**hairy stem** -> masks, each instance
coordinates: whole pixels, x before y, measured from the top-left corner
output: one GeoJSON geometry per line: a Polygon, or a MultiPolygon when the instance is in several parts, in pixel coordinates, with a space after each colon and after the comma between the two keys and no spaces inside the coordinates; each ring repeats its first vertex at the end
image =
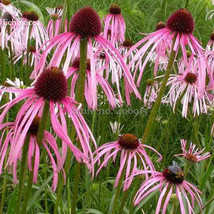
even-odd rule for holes
{"type": "MultiPolygon", "coordinates": [[[[170,55],[168,64],[167,69],[164,76],[161,87],[160,88],[158,96],[155,103],[153,107],[147,123],[142,139],[142,143],[145,143],[149,136],[152,129],[153,123],[157,115],[158,110],[161,102],[162,97],[165,91],[167,82],[170,75],[171,69],[172,69],[175,58],[175,52],[173,50],[174,45],[175,41],[175,38],[172,45],[172,47],[170,55]]],[[[176,38],[176,37],[177,36],[173,37],[176,38]]]]}

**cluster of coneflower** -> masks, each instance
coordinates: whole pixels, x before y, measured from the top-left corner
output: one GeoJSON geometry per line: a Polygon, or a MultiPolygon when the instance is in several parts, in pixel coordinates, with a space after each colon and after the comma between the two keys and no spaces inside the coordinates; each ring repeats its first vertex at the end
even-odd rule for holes
{"type": "MultiPolygon", "coordinates": [[[[28,184],[36,183],[38,178],[41,156],[45,150],[49,158],[53,171],[53,192],[66,180],[66,176],[70,169],[71,155],[76,159],[76,169],[82,165],[86,165],[92,178],[111,162],[119,158],[120,164],[114,186],[119,190],[123,185],[123,191],[127,192],[135,178],[143,174],[144,181],[134,197],[134,206],[138,205],[142,200],[154,191],[159,190],[160,195],[155,213],[166,213],[171,196],[175,193],[179,202],[181,213],[194,213],[195,200],[202,209],[201,192],[192,184],[184,179],[184,174],[179,166],[174,163],[161,172],[157,172],[155,168],[156,160],[148,155],[147,150],[155,152],[158,157],[157,161],[161,161],[162,157],[157,151],[146,143],[151,131],[160,104],[170,104],[176,112],[179,103],[182,103],[182,116],[187,117],[189,112],[195,116],[207,112],[207,106],[212,106],[214,87],[214,35],[212,35],[205,51],[199,41],[193,36],[194,22],[191,13],[186,9],[180,9],[174,12],[165,23],[161,22],[157,24],[156,31],[147,35],[141,40],[135,44],[129,39],[125,38],[126,25],[120,7],[116,4],[112,4],[109,10],[109,14],[101,21],[95,10],[88,6],[81,9],[73,15],[69,22],[64,15],[63,5],[56,8],[46,8],[51,17],[46,28],[42,23],[38,14],[33,11],[22,12],[7,1],[1,1],[0,5],[1,15],[1,23],[0,40],[2,64],[0,73],[2,82],[0,90],[0,129],[1,133],[0,146],[0,175],[4,170],[13,174],[14,183],[19,183],[17,205],[18,213],[25,213],[27,208],[26,202],[21,203],[27,165],[30,172],[28,184]],[[128,133],[120,135],[116,141],[110,142],[97,147],[96,141],[81,112],[86,107],[95,110],[99,107],[99,99],[98,92],[102,91],[112,109],[123,105],[125,99],[130,106],[132,94],[141,99],[138,89],[142,82],[142,78],[147,66],[154,67],[154,72],[150,75],[151,79],[147,80],[147,85],[143,99],[145,107],[152,108],[150,116],[142,139],[128,133]],[[4,65],[7,56],[12,66],[19,62],[22,66],[20,73],[11,68],[9,74],[4,65]],[[18,79],[14,82],[7,78],[19,77],[29,80],[24,83],[18,79]],[[13,121],[9,120],[13,115],[13,107],[19,110],[13,121]],[[57,178],[61,171],[64,176],[63,181],[57,178]]],[[[192,143],[187,150],[186,140],[181,140],[183,155],[186,159],[194,163],[201,161],[209,157],[209,153],[202,154],[203,150],[199,152],[192,143]]],[[[117,208],[118,194],[116,194],[111,209],[111,213],[115,213],[117,208]]],[[[77,195],[74,190],[72,212],[77,212],[75,203],[77,195]]],[[[78,186],[78,175],[75,175],[74,184],[78,186]]],[[[122,212],[124,204],[120,207],[122,212]]]]}

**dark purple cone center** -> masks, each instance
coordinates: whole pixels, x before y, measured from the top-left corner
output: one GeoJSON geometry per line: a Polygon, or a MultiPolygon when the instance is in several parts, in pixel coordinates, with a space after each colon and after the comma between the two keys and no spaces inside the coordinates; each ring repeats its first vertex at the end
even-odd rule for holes
{"type": "MultiPolygon", "coordinates": [[[[77,68],[79,71],[80,67],[80,58],[77,58],[73,61],[72,66],[72,67],[77,68]]],[[[87,59],[87,70],[90,71],[90,59],[87,59]]]]}
{"type": "Polygon", "coordinates": [[[75,14],[74,15],[70,23],[70,31],[75,34],[81,36],[81,38],[85,38],[97,36],[101,33],[102,28],[101,21],[98,15],[94,9],[88,6],[81,9],[75,14]]]}
{"type": "Polygon", "coordinates": [[[179,168],[177,166],[177,169],[175,169],[175,166],[171,166],[167,168],[162,172],[163,174],[163,175],[168,182],[175,184],[180,184],[182,183],[184,179],[184,175],[183,171],[179,168]]]}
{"type": "Polygon", "coordinates": [[[123,135],[119,137],[118,142],[121,147],[125,149],[131,149],[129,150],[136,149],[137,149],[140,144],[139,140],[135,135],[131,134],[127,133],[129,134],[123,134],[123,135]]]}
{"type": "Polygon", "coordinates": [[[43,71],[44,72],[40,75],[35,84],[35,91],[38,96],[42,97],[46,100],[50,101],[59,102],[63,100],[66,97],[67,93],[67,81],[62,71],[54,66],[43,71]]]}
{"type": "Polygon", "coordinates": [[[194,30],[194,23],[193,18],[190,12],[186,9],[180,9],[176,11],[168,18],[167,23],[166,25],[168,29],[169,29],[173,32],[181,34],[192,34],[194,30]]]}
{"type": "Polygon", "coordinates": [[[25,18],[30,21],[38,21],[39,19],[39,17],[37,13],[33,11],[25,11],[22,15],[23,18],[25,18]]]}
{"type": "Polygon", "coordinates": [[[166,24],[163,22],[158,22],[156,25],[156,30],[158,30],[162,29],[166,27],[166,24]]]}
{"type": "Polygon", "coordinates": [[[36,116],[33,121],[28,131],[29,134],[34,135],[36,136],[38,132],[39,129],[40,117],[36,116]]]}
{"type": "Polygon", "coordinates": [[[185,77],[185,81],[188,83],[192,84],[196,82],[197,80],[197,76],[193,73],[188,73],[185,77]]]}
{"type": "Polygon", "coordinates": [[[213,31],[210,35],[210,40],[213,41],[214,41],[214,33],[213,31]]]}
{"type": "Polygon", "coordinates": [[[133,44],[132,40],[128,39],[126,39],[122,44],[123,47],[130,48],[134,45],[133,44]]]}
{"type": "Polygon", "coordinates": [[[117,15],[121,14],[121,8],[119,7],[120,6],[114,3],[112,4],[111,5],[109,9],[109,13],[112,14],[117,15]]]}

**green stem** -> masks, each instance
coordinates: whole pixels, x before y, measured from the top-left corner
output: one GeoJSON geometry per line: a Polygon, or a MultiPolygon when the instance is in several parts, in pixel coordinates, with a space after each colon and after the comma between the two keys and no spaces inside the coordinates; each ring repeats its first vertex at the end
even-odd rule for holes
{"type": "MultiPolygon", "coordinates": [[[[85,38],[80,40],[80,65],[79,76],[76,91],[76,99],[78,102],[83,104],[85,102],[84,93],[85,78],[86,74],[87,64],[87,48],[88,40],[85,38]]],[[[72,214],[76,214],[76,206],[78,195],[78,188],[80,180],[81,163],[76,162],[75,173],[74,179],[73,198],[71,212],[72,214]]]]}
{"type": "MultiPolygon", "coordinates": [[[[42,143],[44,132],[48,124],[49,112],[49,106],[48,102],[45,101],[42,117],[39,124],[39,128],[37,136],[37,142],[39,146],[42,144],[42,143]]],[[[34,153],[32,164],[32,171],[30,172],[29,173],[27,185],[26,190],[24,195],[23,204],[21,212],[21,214],[25,214],[27,210],[27,207],[29,199],[31,192],[33,181],[34,167],[35,159],[35,155],[34,153]]]]}
{"type": "Polygon", "coordinates": [[[142,138],[142,143],[145,143],[149,136],[152,129],[154,118],[155,120],[161,101],[162,97],[165,91],[167,82],[170,75],[171,69],[172,69],[175,58],[175,52],[173,50],[174,45],[176,36],[175,34],[174,40],[173,42],[171,51],[168,64],[167,69],[164,76],[161,87],[160,88],[158,96],[155,103],[153,107],[150,115],[145,129],[144,134],[142,138]]]}
{"type": "Polygon", "coordinates": [[[120,212],[122,214],[123,213],[123,209],[127,200],[129,192],[129,190],[126,190],[123,194],[122,200],[121,203],[119,210],[119,214],[120,212]]]}
{"type": "Polygon", "coordinates": [[[3,183],[2,193],[0,205],[0,214],[3,214],[4,203],[6,191],[7,189],[7,182],[8,182],[7,178],[4,178],[3,183]]]}
{"type": "Polygon", "coordinates": [[[122,173],[117,187],[116,190],[116,191],[113,202],[112,208],[109,213],[110,214],[115,214],[116,213],[117,205],[120,194],[122,184],[123,178],[123,173],[122,173]]]}
{"type": "Polygon", "coordinates": [[[28,203],[32,188],[33,181],[34,167],[35,158],[35,154],[34,153],[32,164],[33,168],[32,166],[32,171],[29,172],[28,181],[27,180],[27,185],[23,200],[23,205],[21,210],[21,214],[25,214],[27,211],[27,207],[28,203]]]}
{"type": "Polygon", "coordinates": [[[43,112],[42,117],[39,124],[39,128],[37,136],[37,141],[39,146],[41,146],[43,138],[44,132],[47,126],[48,126],[49,116],[49,104],[46,100],[45,102],[43,112]]]}
{"type": "Polygon", "coordinates": [[[189,1],[190,0],[186,0],[185,7],[186,9],[188,7],[189,1]]]}
{"type": "Polygon", "coordinates": [[[18,189],[17,199],[16,204],[16,210],[17,210],[19,214],[21,210],[21,204],[22,196],[24,188],[25,178],[26,180],[27,164],[27,157],[29,145],[30,139],[30,135],[27,135],[27,137],[24,144],[23,148],[21,164],[20,173],[18,189]]]}
{"type": "Polygon", "coordinates": [[[1,53],[1,70],[2,78],[1,79],[3,83],[6,79],[6,75],[5,64],[5,53],[3,49],[1,48],[0,47],[1,53]]]}

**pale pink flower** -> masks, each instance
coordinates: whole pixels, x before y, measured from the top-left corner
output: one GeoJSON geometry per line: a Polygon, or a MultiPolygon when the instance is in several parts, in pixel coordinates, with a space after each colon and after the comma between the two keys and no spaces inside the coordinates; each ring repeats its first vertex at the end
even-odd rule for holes
{"type": "MultiPolygon", "coordinates": [[[[63,6],[61,5],[55,8],[46,8],[47,11],[51,18],[48,23],[47,28],[47,32],[50,39],[60,34],[60,27],[61,19],[63,12],[63,6]]],[[[64,32],[67,32],[67,20],[65,20],[65,23],[64,32]]]]}
{"type": "Polygon", "coordinates": [[[121,8],[116,4],[112,4],[109,9],[109,14],[107,15],[106,16],[103,21],[104,21],[104,37],[109,40],[112,44],[115,44],[116,42],[120,42],[122,43],[125,39],[125,33],[126,25],[123,17],[121,13],[121,8]]]}
{"type": "Polygon", "coordinates": [[[182,156],[184,157],[188,160],[194,163],[196,163],[204,160],[210,157],[211,156],[210,152],[205,152],[207,153],[201,154],[204,152],[205,148],[204,148],[201,150],[200,150],[192,143],[190,144],[189,149],[185,148],[187,147],[187,141],[183,139],[181,141],[182,152],[184,153],[175,155],[176,156],[182,156]]]}
{"type": "Polygon", "coordinates": [[[0,33],[0,46],[3,48],[1,49],[8,48],[8,43],[10,40],[12,50],[15,52],[17,48],[18,49],[24,49],[20,46],[22,45],[21,42],[17,36],[16,33],[17,26],[21,16],[21,12],[8,1],[4,1],[3,3],[0,3],[1,16],[0,21],[1,30],[0,33]]]}
{"type": "Polygon", "coordinates": [[[53,130],[60,139],[65,142],[72,152],[77,160],[77,161],[86,163],[89,169],[93,173],[93,156],[90,145],[90,141],[92,141],[96,149],[96,143],[92,134],[82,115],[78,106],[79,104],[69,97],[67,95],[67,81],[64,75],[61,70],[55,67],[53,67],[43,71],[43,72],[37,79],[33,88],[19,89],[0,89],[0,92],[14,92],[19,94],[16,98],[1,107],[0,108],[3,110],[0,116],[0,124],[2,123],[7,113],[14,105],[23,100],[25,100],[20,109],[16,117],[15,123],[16,125],[16,132],[14,141],[16,142],[16,149],[13,155],[14,161],[18,157],[20,150],[23,146],[25,137],[36,115],[42,114],[45,103],[49,105],[50,117],[51,123],[53,130]],[[82,152],[75,146],[69,137],[67,131],[67,127],[66,116],[67,114],[72,121],[77,134],[77,140],[81,147],[82,152]]]}
{"type": "MultiPolygon", "coordinates": [[[[147,145],[143,144],[142,145],[140,141],[135,135],[131,134],[124,134],[119,137],[118,141],[107,143],[99,147],[96,151],[96,157],[94,161],[94,163],[99,163],[99,167],[96,174],[98,174],[101,170],[102,169],[107,166],[111,159],[112,159],[114,163],[120,152],[120,167],[117,174],[115,182],[115,187],[117,187],[120,179],[124,172],[125,178],[123,179],[127,182],[124,183],[123,191],[127,190],[130,186],[133,180],[133,176],[137,169],[141,167],[145,170],[155,170],[155,168],[145,149],[149,149],[156,153],[159,157],[159,162],[162,158],[162,156],[153,148],[147,145]],[[101,157],[105,157],[102,163],[100,165],[100,161],[101,157]],[[127,178],[132,177],[129,179],[127,178]]],[[[146,175],[146,178],[148,178],[148,175],[146,175]]]]}
{"type": "Polygon", "coordinates": [[[21,58],[23,60],[23,64],[26,64],[27,62],[27,58],[29,61],[29,66],[33,67],[36,66],[36,62],[37,62],[40,56],[39,52],[37,51],[35,46],[31,45],[30,44],[28,51],[27,50],[23,50],[23,52],[15,54],[14,59],[14,64],[18,62],[21,58]]]}
{"type": "Polygon", "coordinates": [[[33,11],[26,11],[22,14],[22,18],[20,22],[21,23],[20,26],[18,26],[17,32],[21,38],[25,49],[27,49],[29,39],[30,40],[34,40],[35,42],[36,51],[40,49],[45,47],[43,46],[48,39],[49,39],[48,36],[45,26],[43,24],[39,19],[39,17],[37,13],[33,11]]]}
{"type": "MultiPolygon", "coordinates": [[[[70,23],[70,32],[64,33],[57,36],[48,41],[47,47],[43,53],[31,77],[34,78],[41,73],[46,64],[47,57],[51,50],[55,48],[53,55],[49,64],[51,66],[59,67],[64,57],[66,55],[62,71],[67,72],[71,62],[76,58],[79,57],[79,44],[81,39],[86,38],[88,39],[88,48],[87,46],[88,54],[89,59],[90,57],[91,71],[91,83],[92,89],[91,93],[94,97],[91,100],[96,100],[97,89],[95,63],[95,59],[102,51],[105,52],[106,56],[117,63],[117,66],[123,67],[124,71],[123,75],[129,87],[131,87],[137,97],[139,98],[141,97],[136,87],[132,76],[122,58],[119,52],[114,48],[112,44],[107,41],[104,37],[100,36],[102,26],[100,19],[96,12],[90,7],[85,7],[77,12],[73,17],[70,23]],[[98,50],[93,47],[92,39],[99,45],[98,50]]],[[[93,109],[97,108],[97,103],[93,103],[93,109]]]]}
{"type": "Polygon", "coordinates": [[[147,84],[146,89],[145,91],[143,101],[144,99],[144,106],[148,108],[149,109],[151,108],[153,104],[156,100],[158,94],[159,88],[159,84],[156,80],[148,79],[146,83],[147,84]]]}
{"type": "Polygon", "coordinates": [[[200,94],[200,83],[201,85],[200,78],[200,74],[199,76],[200,70],[200,61],[195,60],[195,62],[191,57],[189,60],[189,65],[184,71],[182,66],[177,68],[179,69],[179,74],[171,74],[171,75],[166,85],[170,87],[170,88],[167,94],[163,99],[164,104],[165,103],[169,103],[172,107],[173,105],[173,111],[177,105],[178,100],[181,98],[182,108],[182,115],[183,117],[187,117],[188,110],[189,106],[192,106],[193,116],[198,115],[202,113],[206,113],[207,111],[207,107],[206,103],[208,99],[208,97],[206,91],[204,91],[202,97],[200,94]]]}
{"type": "MultiPolygon", "coordinates": [[[[117,106],[117,101],[116,96],[112,88],[106,79],[101,75],[99,71],[96,71],[96,83],[99,84],[106,96],[111,107],[114,108],[117,106]]],[[[85,93],[84,91],[86,101],[89,108],[93,109],[93,103],[97,103],[98,96],[93,96],[92,92],[91,77],[91,73],[90,68],[91,68],[90,64],[90,60],[88,58],[87,65],[86,75],[85,86],[85,93]],[[95,100],[92,99],[95,98],[95,100]]],[[[73,66],[69,68],[67,74],[67,78],[68,78],[72,76],[71,86],[71,90],[70,95],[74,100],[75,98],[75,91],[77,80],[78,82],[80,64],[80,60],[81,59],[77,58],[73,61],[72,65],[73,66]]]]}
{"type": "Polygon", "coordinates": [[[178,165],[174,161],[173,165],[167,168],[162,172],[152,171],[146,170],[137,172],[135,175],[143,175],[149,173],[156,176],[149,177],[151,178],[145,180],[140,188],[136,194],[134,201],[135,206],[139,204],[142,200],[155,191],[159,189],[160,191],[160,196],[157,205],[155,213],[156,214],[160,213],[165,214],[167,209],[167,206],[170,200],[171,195],[175,192],[179,202],[181,214],[187,214],[185,210],[185,201],[188,209],[188,214],[194,213],[195,201],[196,201],[201,209],[202,205],[202,201],[200,196],[201,192],[192,184],[184,179],[184,174],[178,165]]]}
{"type": "MultiPolygon", "coordinates": [[[[19,80],[21,79],[15,78],[15,80],[13,81],[7,78],[5,82],[4,83],[0,85],[0,89],[20,89],[25,88],[25,86],[23,82],[24,81],[19,80]]],[[[14,98],[15,97],[19,96],[18,95],[18,93],[11,92],[7,93],[9,94],[9,99],[11,102],[14,98]]],[[[1,101],[3,96],[5,92],[3,91],[1,91],[0,94],[0,101],[1,101]]]]}
{"type": "MultiPolygon", "coordinates": [[[[34,165],[33,178],[33,183],[37,183],[38,174],[41,151],[41,148],[44,148],[46,151],[50,160],[51,166],[53,170],[53,179],[52,188],[54,192],[57,188],[58,178],[58,173],[61,171],[64,164],[65,158],[62,158],[62,156],[66,156],[67,150],[67,146],[64,144],[62,148],[62,153],[61,155],[57,143],[55,139],[51,133],[47,131],[45,131],[43,136],[42,145],[39,145],[37,139],[37,134],[39,127],[39,123],[40,117],[36,116],[33,121],[28,130],[29,142],[26,141],[27,137],[25,135],[24,142],[29,144],[27,157],[28,167],[31,172],[33,170],[32,163],[33,156],[35,155],[34,165]]],[[[0,176],[2,172],[4,161],[6,164],[5,168],[8,168],[8,170],[13,172],[14,183],[18,183],[17,175],[17,171],[18,163],[22,157],[24,143],[20,149],[19,146],[14,139],[16,139],[16,127],[17,127],[15,123],[6,123],[0,125],[0,130],[4,132],[0,140],[0,176]],[[14,157],[14,153],[18,148],[18,156],[14,157]],[[7,130],[7,135],[5,134],[7,130]],[[6,156],[8,152],[8,157],[6,156]]]]}
{"type": "MultiPolygon", "coordinates": [[[[147,36],[141,40],[130,49],[128,53],[129,55],[133,49],[140,47],[139,51],[138,51],[133,59],[129,64],[129,68],[133,66],[133,65],[137,60],[136,69],[140,69],[137,84],[138,86],[141,81],[142,76],[146,66],[152,55],[154,51],[158,48],[159,51],[158,56],[161,56],[161,54],[165,54],[168,49],[170,52],[174,39],[175,41],[173,49],[177,56],[180,49],[183,57],[186,63],[188,63],[187,56],[186,46],[188,46],[195,57],[200,61],[200,65],[202,68],[198,74],[199,88],[199,96],[202,97],[205,89],[206,67],[206,63],[203,55],[204,55],[203,49],[198,40],[193,36],[194,24],[193,18],[190,12],[186,9],[179,9],[172,14],[167,20],[166,27],[151,33],[147,36]],[[144,59],[142,66],[139,67],[140,62],[144,59]]],[[[157,70],[157,66],[159,63],[159,58],[157,56],[154,71],[157,70]]]]}

